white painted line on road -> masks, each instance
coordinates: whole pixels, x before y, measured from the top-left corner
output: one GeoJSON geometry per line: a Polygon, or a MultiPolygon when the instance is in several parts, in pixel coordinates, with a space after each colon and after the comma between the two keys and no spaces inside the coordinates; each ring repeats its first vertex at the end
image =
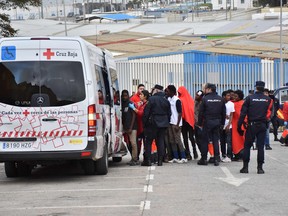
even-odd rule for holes
{"type": "MultiPolygon", "coordinates": [[[[50,206],[44,207],[46,206],[38,207],[22,207],[14,208],[16,207],[10,208],[0,208],[0,212],[3,211],[10,211],[28,210],[37,210],[54,209],[73,209],[90,208],[120,208],[135,207],[139,208],[140,205],[102,205],[96,206],[98,205],[92,206],[86,206],[82,205],[84,206],[50,206]]],[[[145,206],[144,204],[144,210],[145,208],[146,204],[145,206]]],[[[150,206],[149,207],[150,209],[150,206]]]]}
{"type": "Polygon", "coordinates": [[[140,206],[140,210],[149,210],[151,205],[151,202],[149,201],[141,201],[140,206]]]}
{"type": "Polygon", "coordinates": [[[154,166],[150,166],[149,168],[148,166],[148,170],[155,170],[157,168],[154,166]]]}
{"type": "Polygon", "coordinates": [[[143,188],[113,188],[109,188],[105,189],[78,189],[56,190],[28,190],[10,191],[0,191],[0,194],[9,194],[26,193],[47,193],[64,192],[82,192],[99,191],[127,191],[138,190],[142,190],[143,188]]]}
{"type": "Polygon", "coordinates": [[[144,188],[143,192],[153,192],[153,186],[151,185],[145,185],[144,188]]]}
{"type": "Polygon", "coordinates": [[[135,176],[123,177],[117,176],[119,177],[103,177],[109,179],[109,178],[112,179],[133,179],[140,178],[141,179],[145,177],[146,176],[135,176]]]}
{"type": "Polygon", "coordinates": [[[146,176],[146,180],[153,180],[154,178],[154,174],[151,174],[146,176]]]}
{"type": "Polygon", "coordinates": [[[225,182],[229,184],[233,185],[237,187],[239,186],[248,180],[250,179],[248,178],[238,178],[234,177],[227,167],[220,167],[226,176],[225,178],[219,177],[215,177],[215,178],[225,182]]]}
{"type": "Polygon", "coordinates": [[[281,161],[276,158],[273,157],[268,154],[265,155],[267,156],[271,159],[278,162],[279,163],[280,163],[288,167],[288,164],[285,163],[281,161]]]}

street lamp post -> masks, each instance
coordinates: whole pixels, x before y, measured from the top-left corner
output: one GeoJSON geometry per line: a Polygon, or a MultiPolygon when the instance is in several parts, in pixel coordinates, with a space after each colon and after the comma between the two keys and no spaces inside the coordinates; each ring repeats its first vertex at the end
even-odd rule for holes
{"type": "Polygon", "coordinates": [[[284,80],[283,73],[283,58],[282,53],[283,55],[282,44],[283,46],[282,35],[283,31],[282,26],[282,18],[283,20],[282,13],[282,8],[283,0],[280,0],[280,69],[279,67],[280,71],[280,77],[281,81],[283,81],[286,82],[286,79],[285,81],[284,80]]]}
{"type": "Polygon", "coordinates": [[[63,8],[64,18],[65,32],[65,36],[67,36],[67,22],[66,17],[65,4],[64,0],[62,0],[63,8]]]}

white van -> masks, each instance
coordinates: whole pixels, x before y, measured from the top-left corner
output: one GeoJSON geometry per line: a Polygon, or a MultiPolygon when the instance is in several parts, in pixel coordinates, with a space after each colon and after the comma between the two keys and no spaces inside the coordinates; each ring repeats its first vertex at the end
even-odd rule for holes
{"type": "Polygon", "coordinates": [[[6,177],[26,176],[31,174],[31,170],[38,164],[43,165],[51,163],[74,160],[80,161],[86,174],[106,174],[108,170],[108,157],[113,157],[113,161],[121,161],[122,156],[126,154],[126,150],[122,151],[122,133],[121,114],[119,100],[119,86],[116,71],[116,65],[111,54],[106,50],[100,49],[80,38],[56,37],[20,37],[16,38],[4,38],[0,40],[1,53],[0,70],[0,162],[5,162],[6,177]],[[103,97],[98,96],[99,92],[103,92],[103,97]]]}

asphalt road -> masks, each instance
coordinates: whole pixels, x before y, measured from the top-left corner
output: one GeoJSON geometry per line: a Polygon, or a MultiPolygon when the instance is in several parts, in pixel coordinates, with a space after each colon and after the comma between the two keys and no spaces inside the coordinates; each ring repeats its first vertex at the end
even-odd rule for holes
{"type": "Polygon", "coordinates": [[[200,216],[242,216],[246,215],[269,216],[274,215],[281,216],[288,215],[288,207],[287,203],[288,189],[287,185],[288,181],[288,147],[283,147],[277,142],[271,141],[273,150],[266,152],[266,161],[264,165],[265,175],[257,175],[256,151],[252,151],[249,174],[240,174],[239,171],[242,166],[242,162],[222,163],[217,168],[213,165],[203,166],[198,166],[196,160],[190,161],[186,164],[165,164],[161,167],[156,166],[148,167],[135,166],[131,167],[125,164],[130,159],[127,155],[121,163],[110,163],[109,173],[105,176],[85,176],[78,164],[69,164],[39,168],[34,170],[31,177],[19,178],[6,178],[3,165],[0,163],[0,216],[19,216],[48,216],[83,215],[88,216],[100,215],[135,216],[140,215],[163,216],[175,215],[200,216]]]}

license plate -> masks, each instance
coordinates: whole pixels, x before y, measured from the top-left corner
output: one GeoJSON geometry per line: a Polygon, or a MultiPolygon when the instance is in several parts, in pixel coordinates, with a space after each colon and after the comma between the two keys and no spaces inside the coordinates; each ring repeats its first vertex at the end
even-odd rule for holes
{"type": "Polygon", "coordinates": [[[31,149],[32,147],[32,142],[3,142],[2,145],[2,150],[8,150],[23,149],[31,149]]]}

